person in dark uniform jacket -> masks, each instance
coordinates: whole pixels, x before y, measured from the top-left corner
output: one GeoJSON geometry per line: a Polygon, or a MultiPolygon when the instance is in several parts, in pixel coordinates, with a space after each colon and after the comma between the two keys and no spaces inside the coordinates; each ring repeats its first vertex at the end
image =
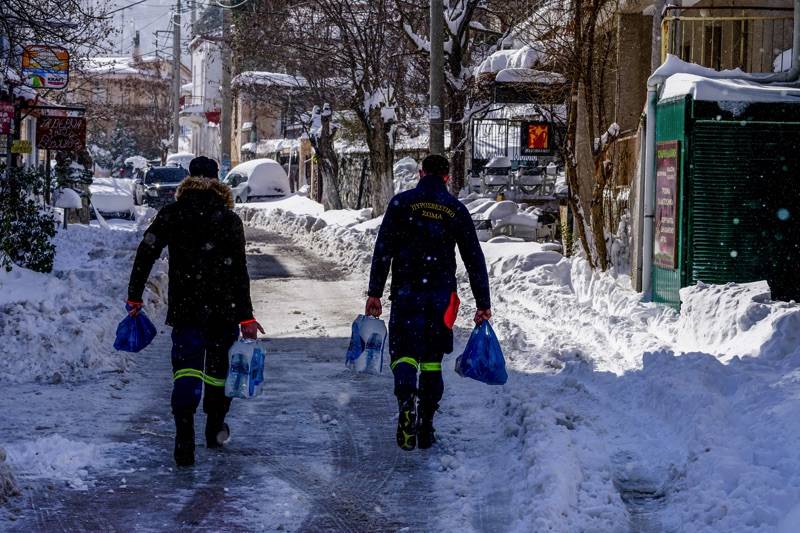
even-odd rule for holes
{"type": "Polygon", "coordinates": [[[466,267],[477,308],[475,322],[480,323],[491,318],[491,307],[489,283],[484,257],[472,220],[466,207],[446,190],[450,165],[444,156],[430,155],[423,160],[419,183],[415,189],[398,194],[390,201],[380,228],[373,256],[366,308],[366,315],[378,317],[382,314],[381,300],[390,270],[392,275],[390,298],[392,305],[389,326],[391,365],[395,379],[395,389],[400,411],[397,433],[397,443],[402,449],[429,448],[435,441],[433,418],[443,394],[443,384],[441,368],[443,355],[453,351],[453,328],[459,305],[456,277],[456,245],[466,267]]]}
{"type": "Polygon", "coordinates": [[[224,395],[224,385],[228,370],[228,351],[241,332],[243,337],[255,339],[262,328],[254,318],[250,295],[250,282],[246,262],[243,222],[232,210],[234,203],[230,188],[218,181],[218,167],[216,161],[201,156],[192,160],[189,167],[190,175],[179,186],[176,193],[177,201],[161,209],[139,245],[130,278],[127,303],[134,315],[141,309],[143,292],[152,267],[164,248],[169,247],[169,279],[167,324],[172,326],[172,361],[174,382],[171,403],[176,425],[174,458],[179,467],[193,465],[195,452],[194,415],[200,401],[204,383],[203,408],[207,416],[205,431],[207,448],[218,448],[227,440],[230,430],[224,420],[232,401],[224,395]]]}

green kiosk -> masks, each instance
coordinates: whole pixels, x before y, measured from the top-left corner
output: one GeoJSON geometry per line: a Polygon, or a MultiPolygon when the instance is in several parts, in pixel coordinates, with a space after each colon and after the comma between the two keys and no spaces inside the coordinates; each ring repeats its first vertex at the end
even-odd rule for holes
{"type": "Polygon", "coordinates": [[[700,282],[712,284],[767,280],[775,300],[800,300],[800,89],[766,86],[744,81],[699,78],[691,75],[674,75],[666,80],[656,113],[656,160],[652,287],[653,301],[680,307],[679,289],[700,282]]]}

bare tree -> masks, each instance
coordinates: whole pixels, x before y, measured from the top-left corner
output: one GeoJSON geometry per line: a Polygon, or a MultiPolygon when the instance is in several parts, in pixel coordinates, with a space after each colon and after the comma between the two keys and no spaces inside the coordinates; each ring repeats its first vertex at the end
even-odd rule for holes
{"type": "MultiPolygon", "coordinates": [[[[304,79],[307,85],[307,98],[317,106],[328,103],[340,113],[354,115],[362,126],[369,153],[371,170],[370,201],[376,215],[383,213],[393,192],[394,143],[398,124],[397,105],[404,93],[407,69],[403,68],[408,57],[405,41],[392,31],[396,24],[396,6],[393,0],[311,0],[305,1],[277,0],[245,5],[237,14],[236,23],[242,67],[261,68],[294,74],[304,79]],[[260,28],[252,20],[267,13],[276,14],[265,24],[268,29],[260,28]],[[258,58],[261,49],[265,49],[265,56],[258,58]],[[283,51],[279,56],[274,53],[275,49],[283,51]]],[[[314,143],[321,172],[338,167],[331,154],[318,151],[319,144],[314,143]]],[[[324,181],[337,188],[337,177],[328,176],[324,181]]],[[[258,18],[259,23],[267,18],[258,18]]]]}
{"type": "Polygon", "coordinates": [[[614,37],[613,24],[618,5],[616,0],[556,0],[538,6],[516,31],[515,38],[525,40],[538,55],[542,67],[560,73],[566,78],[568,89],[565,114],[565,135],[560,147],[571,192],[569,200],[579,238],[586,256],[591,265],[606,271],[610,264],[607,240],[611,230],[605,226],[607,221],[604,201],[611,174],[610,150],[619,134],[619,127],[610,121],[610,85],[608,80],[614,68],[614,37]]]}
{"type": "MultiPolygon", "coordinates": [[[[80,0],[0,0],[0,76],[24,84],[19,67],[23,46],[30,44],[42,44],[65,48],[70,54],[71,60],[76,63],[99,52],[108,48],[113,37],[112,21],[105,1],[91,3],[80,0]]],[[[58,93],[51,93],[49,97],[58,98],[58,93]]]]}
{"type": "MultiPolygon", "coordinates": [[[[464,188],[466,127],[470,117],[469,96],[474,80],[473,67],[495,49],[497,42],[501,42],[518,21],[516,17],[526,12],[524,6],[530,2],[519,0],[453,0],[445,3],[444,15],[445,45],[445,83],[446,115],[450,135],[451,157],[451,175],[453,187],[456,191],[464,188]]],[[[409,44],[416,52],[415,64],[418,75],[427,81],[430,57],[429,20],[429,3],[406,0],[402,0],[397,3],[400,16],[400,32],[409,40],[409,44]]]]}

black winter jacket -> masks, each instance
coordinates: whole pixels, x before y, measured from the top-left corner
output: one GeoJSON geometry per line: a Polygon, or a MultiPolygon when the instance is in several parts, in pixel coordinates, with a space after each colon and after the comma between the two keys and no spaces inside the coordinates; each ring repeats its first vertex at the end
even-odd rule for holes
{"type": "Polygon", "coordinates": [[[146,232],[137,252],[129,283],[128,300],[140,301],[153,264],[167,245],[169,254],[169,303],[167,325],[205,324],[212,321],[238,323],[254,317],[249,290],[250,283],[246,262],[244,229],[241,219],[232,211],[233,199],[229,188],[215,180],[189,177],[183,181],[176,192],[177,202],[164,207],[146,232]]]}
{"type": "Polygon", "coordinates": [[[392,299],[400,292],[456,292],[456,267],[455,250],[456,244],[467,270],[478,309],[487,309],[491,307],[489,283],[484,256],[478,240],[473,222],[466,207],[448,192],[442,177],[424,176],[415,189],[398,194],[390,202],[381,225],[373,256],[368,295],[381,298],[391,265],[392,276],[391,293],[392,299]]]}

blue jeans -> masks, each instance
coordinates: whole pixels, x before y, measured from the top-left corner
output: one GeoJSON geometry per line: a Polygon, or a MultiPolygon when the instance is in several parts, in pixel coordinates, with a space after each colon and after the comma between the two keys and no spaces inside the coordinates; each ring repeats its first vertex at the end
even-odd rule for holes
{"type": "Polygon", "coordinates": [[[224,415],[228,410],[232,400],[224,395],[224,385],[228,370],[228,351],[238,337],[239,333],[238,325],[229,323],[205,325],[183,325],[174,327],[172,333],[172,362],[174,383],[171,402],[173,415],[194,414],[199,404],[205,383],[205,395],[203,399],[203,410],[207,413],[218,413],[224,415]]]}

